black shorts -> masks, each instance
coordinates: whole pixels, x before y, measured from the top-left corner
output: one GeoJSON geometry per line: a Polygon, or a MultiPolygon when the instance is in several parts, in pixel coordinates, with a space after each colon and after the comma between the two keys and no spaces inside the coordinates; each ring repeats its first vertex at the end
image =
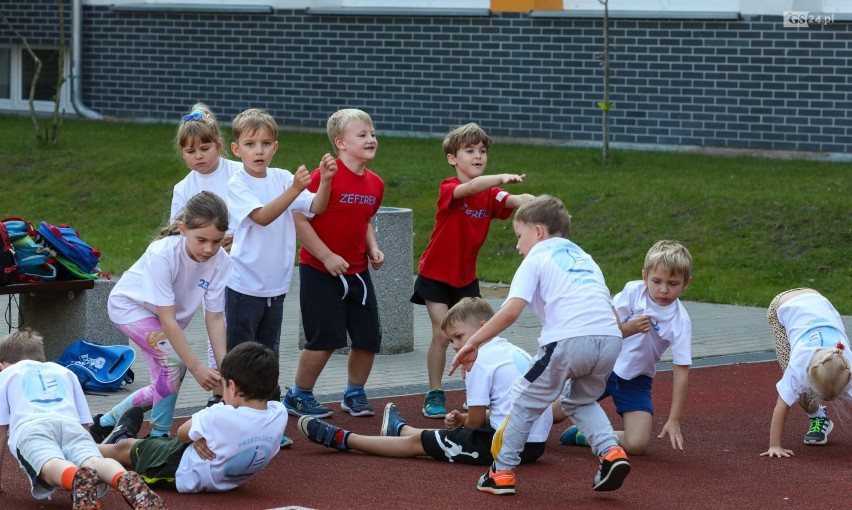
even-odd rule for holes
{"type": "Polygon", "coordinates": [[[441,303],[451,307],[465,297],[481,297],[478,279],[463,287],[455,287],[449,284],[418,275],[415,281],[413,294],[409,301],[415,304],[425,305],[426,301],[441,303]]]}
{"type": "MultiPolygon", "coordinates": [[[[495,431],[489,424],[480,428],[472,430],[463,428],[451,430],[442,429],[434,430],[425,430],[421,432],[421,443],[425,452],[434,459],[460,464],[484,466],[490,466],[493,461],[491,450],[492,442],[495,431]]],[[[526,443],[524,448],[520,455],[522,464],[535,461],[543,455],[546,443],[541,443],[526,443]]]]}
{"type": "Polygon", "coordinates": [[[368,270],[355,274],[336,277],[302,263],[299,267],[300,275],[300,304],[306,340],[305,349],[323,351],[340,349],[347,346],[347,332],[353,349],[375,353],[379,352],[381,344],[381,330],[374,288],[368,270]]]}
{"type": "Polygon", "coordinates": [[[175,489],[175,475],[184,452],[192,443],[183,443],[176,438],[163,437],[152,437],[137,441],[131,448],[130,454],[133,470],[140,474],[150,487],[157,488],[175,489]]]}

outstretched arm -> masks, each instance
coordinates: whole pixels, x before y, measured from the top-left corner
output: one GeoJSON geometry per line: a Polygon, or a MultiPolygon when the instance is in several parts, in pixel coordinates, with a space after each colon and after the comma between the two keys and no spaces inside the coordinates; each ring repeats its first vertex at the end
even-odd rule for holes
{"type": "Polygon", "coordinates": [[[499,334],[514,323],[523,311],[527,302],[520,298],[514,297],[508,300],[493,317],[470,337],[468,341],[457,353],[453,359],[449,370],[448,375],[452,375],[458,366],[463,366],[466,371],[470,371],[476,359],[478,347],[499,334]]]}
{"type": "Polygon", "coordinates": [[[175,305],[169,306],[157,306],[157,315],[159,319],[165,335],[175,352],[180,358],[201,387],[206,391],[210,391],[219,385],[219,375],[217,371],[202,363],[195,357],[187,341],[183,331],[175,318],[175,305]]]}
{"type": "Polygon", "coordinates": [[[772,416],[770,428],[770,434],[769,449],[765,452],[761,453],[761,456],[778,457],[789,457],[793,455],[793,451],[782,447],[781,443],[783,432],[790,406],[787,405],[779,395],[772,416]]]}
{"type": "Polygon", "coordinates": [[[287,209],[303,190],[307,187],[310,182],[310,174],[303,164],[297,170],[294,175],[293,183],[277,197],[265,205],[255,209],[248,215],[251,220],[262,226],[268,225],[276,219],[287,209]]]}
{"type": "Polygon", "coordinates": [[[526,176],[525,174],[499,174],[495,175],[482,175],[474,178],[467,182],[456,187],[453,192],[453,198],[458,199],[466,197],[486,190],[490,188],[501,184],[518,183],[523,182],[526,176]]]}
{"type": "Polygon", "coordinates": [[[683,450],[683,439],[679,421],[685,404],[688,385],[688,378],[689,366],[685,365],[673,365],[673,383],[671,407],[668,419],[657,438],[663,438],[667,433],[670,437],[671,443],[673,448],[683,450]]]}
{"type": "Polygon", "coordinates": [[[506,206],[511,209],[516,209],[536,197],[531,194],[521,194],[519,195],[512,195],[508,198],[506,202],[506,206]]]}

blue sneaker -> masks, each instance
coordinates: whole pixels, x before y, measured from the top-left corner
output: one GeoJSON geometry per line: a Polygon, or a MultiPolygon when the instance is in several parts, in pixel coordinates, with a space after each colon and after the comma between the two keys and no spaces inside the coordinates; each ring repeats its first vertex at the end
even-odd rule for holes
{"type": "Polygon", "coordinates": [[[406,424],[404,419],[398,411],[394,403],[388,403],[385,407],[383,415],[383,419],[380,434],[382,436],[399,436],[402,429],[406,424]]]}
{"type": "Polygon", "coordinates": [[[311,442],[342,451],[348,450],[346,443],[346,439],[350,432],[332,425],[318,418],[307,416],[301,416],[298,421],[298,428],[311,442]]]}
{"type": "Polygon", "coordinates": [[[287,448],[291,447],[294,443],[292,439],[285,435],[282,435],[280,442],[280,448],[287,448]]]}
{"type": "Polygon", "coordinates": [[[439,389],[434,389],[427,392],[424,402],[423,411],[423,415],[428,418],[443,418],[447,415],[447,410],[445,406],[445,395],[443,390],[439,389]]]}
{"type": "Polygon", "coordinates": [[[562,433],[560,437],[560,443],[564,445],[577,446],[591,446],[585,435],[574,425],[562,433]]]}
{"type": "Polygon", "coordinates": [[[375,412],[369,403],[365,391],[354,391],[348,394],[344,394],[343,401],[340,406],[344,411],[348,411],[353,417],[370,416],[374,416],[375,412]]]}
{"type": "Polygon", "coordinates": [[[309,416],[319,418],[324,418],[329,417],[334,413],[331,409],[321,404],[317,401],[312,393],[308,394],[301,394],[293,395],[289,390],[281,400],[290,415],[299,416],[309,416]]]}

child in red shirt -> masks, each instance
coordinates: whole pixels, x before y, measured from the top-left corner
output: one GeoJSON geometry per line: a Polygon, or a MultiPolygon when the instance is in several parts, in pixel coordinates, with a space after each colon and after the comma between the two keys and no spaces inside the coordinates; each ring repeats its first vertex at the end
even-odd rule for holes
{"type": "Polygon", "coordinates": [[[492,218],[508,219],[513,211],[534,197],[528,194],[511,195],[498,185],[524,182],[525,174],[483,175],[488,161],[488,150],[493,140],[474,122],[453,129],[444,139],[443,148],[449,164],[455,168],[456,176],[445,179],[440,185],[434,229],[429,243],[420,258],[418,273],[411,301],[416,304],[425,304],[432,324],[432,339],[427,356],[427,365],[430,390],[425,397],[423,415],[432,418],[442,418],[446,415],[445,398],[441,383],[446,361],[446,353],[450,340],[440,329],[441,321],[451,307],[464,297],[480,297],[476,268],[478,252],[486,239],[492,218]]]}

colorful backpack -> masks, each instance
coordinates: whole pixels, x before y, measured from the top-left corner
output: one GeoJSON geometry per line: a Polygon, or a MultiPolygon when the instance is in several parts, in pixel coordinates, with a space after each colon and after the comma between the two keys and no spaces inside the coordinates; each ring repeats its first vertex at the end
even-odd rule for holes
{"type": "Polygon", "coordinates": [[[18,268],[13,277],[15,282],[33,282],[52,281],[56,279],[57,273],[55,253],[42,243],[36,241],[37,235],[33,225],[29,222],[20,218],[13,217],[4,219],[2,222],[6,229],[15,251],[15,256],[18,268]]]}
{"type": "Polygon", "coordinates": [[[98,268],[101,254],[80,238],[77,232],[69,226],[64,224],[57,226],[42,221],[37,230],[38,236],[51,248],[56,251],[56,259],[65,270],[70,274],[70,278],[96,279],[102,276],[109,277],[98,268]]]}
{"type": "Polygon", "coordinates": [[[14,281],[14,273],[18,270],[14,249],[6,228],[0,221],[0,285],[8,285],[14,281]]]}
{"type": "Polygon", "coordinates": [[[80,339],[67,347],[59,359],[54,361],[74,372],[84,390],[92,392],[111,392],[118,391],[125,384],[131,384],[134,380],[134,373],[130,368],[135,360],[136,353],[131,347],[123,345],[101,345],[80,339]]]}

